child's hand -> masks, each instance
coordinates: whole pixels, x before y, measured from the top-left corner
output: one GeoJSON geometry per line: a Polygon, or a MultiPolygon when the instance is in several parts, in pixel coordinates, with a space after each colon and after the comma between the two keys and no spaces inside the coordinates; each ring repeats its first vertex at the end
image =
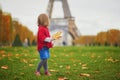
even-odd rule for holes
{"type": "Polygon", "coordinates": [[[63,36],[60,35],[63,33],[59,31],[60,32],[58,32],[53,35],[52,36],[52,37],[54,40],[59,39],[63,36]]]}

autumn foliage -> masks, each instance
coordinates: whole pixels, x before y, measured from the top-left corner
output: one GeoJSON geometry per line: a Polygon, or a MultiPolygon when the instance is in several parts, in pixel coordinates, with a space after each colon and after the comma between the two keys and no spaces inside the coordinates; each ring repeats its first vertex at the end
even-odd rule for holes
{"type": "Polygon", "coordinates": [[[112,46],[120,46],[120,30],[115,29],[111,29],[106,32],[100,32],[95,36],[90,35],[92,36],[88,35],[90,36],[80,36],[78,39],[74,40],[75,45],[76,44],[83,45],[99,45],[112,46]]]}
{"type": "Polygon", "coordinates": [[[29,40],[29,44],[32,45],[32,42],[37,40],[34,39],[36,38],[35,37],[32,31],[31,31],[27,28],[28,27],[22,24],[16,19],[12,18],[11,14],[6,12],[3,12],[0,8],[0,46],[12,46],[12,45],[14,42],[16,35],[19,35],[21,43],[24,43],[25,39],[28,39],[29,40]]]}

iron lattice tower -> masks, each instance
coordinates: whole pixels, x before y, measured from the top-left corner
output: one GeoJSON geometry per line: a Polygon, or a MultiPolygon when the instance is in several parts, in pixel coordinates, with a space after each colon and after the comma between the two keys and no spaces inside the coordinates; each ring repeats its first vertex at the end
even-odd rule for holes
{"type": "Polygon", "coordinates": [[[50,27],[50,31],[57,29],[62,29],[63,30],[65,34],[64,37],[64,41],[67,43],[66,39],[67,35],[68,32],[71,36],[73,40],[79,37],[79,32],[75,24],[75,21],[71,14],[67,0],[49,0],[48,6],[47,9],[47,13],[50,19],[51,23],[50,27]],[[52,18],[52,15],[54,3],[55,1],[59,1],[63,4],[62,5],[64,16],[64,18],[52,18]]]}

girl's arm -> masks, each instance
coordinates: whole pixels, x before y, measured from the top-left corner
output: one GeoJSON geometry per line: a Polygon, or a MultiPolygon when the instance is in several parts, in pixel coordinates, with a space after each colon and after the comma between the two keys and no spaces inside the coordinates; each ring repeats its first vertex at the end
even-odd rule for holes
{"type": "Polygon", "coordinates": [[[47,39],[46,37],[44,41],[46,42],[50,42],[54,40],[55,39],[53,39],[49,37],[47,37],[47,39]]]}

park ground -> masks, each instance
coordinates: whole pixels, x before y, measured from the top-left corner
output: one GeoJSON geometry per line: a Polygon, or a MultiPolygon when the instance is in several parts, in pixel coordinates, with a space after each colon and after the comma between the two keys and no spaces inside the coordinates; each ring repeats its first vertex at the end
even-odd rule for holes
{"type": "Polygon", "coordinates": [[[55,47],[51,49],[50,48],[51,56],[48,60],[48,62],[49,70],[52,75],[50,76],[46,76],[45,77],[43,67],[41,70],[42,75],[41,76],[37,76],[34,74],[38,63],[40,61],[38,52],[37,51],[35,46],[30,46],[32,47],[4,47],[0,48],[0,80],[120,80],[120,47],[103,47],[105,46],[97,47],[87,47],[73,46],[59,47],[55,47]]]}

